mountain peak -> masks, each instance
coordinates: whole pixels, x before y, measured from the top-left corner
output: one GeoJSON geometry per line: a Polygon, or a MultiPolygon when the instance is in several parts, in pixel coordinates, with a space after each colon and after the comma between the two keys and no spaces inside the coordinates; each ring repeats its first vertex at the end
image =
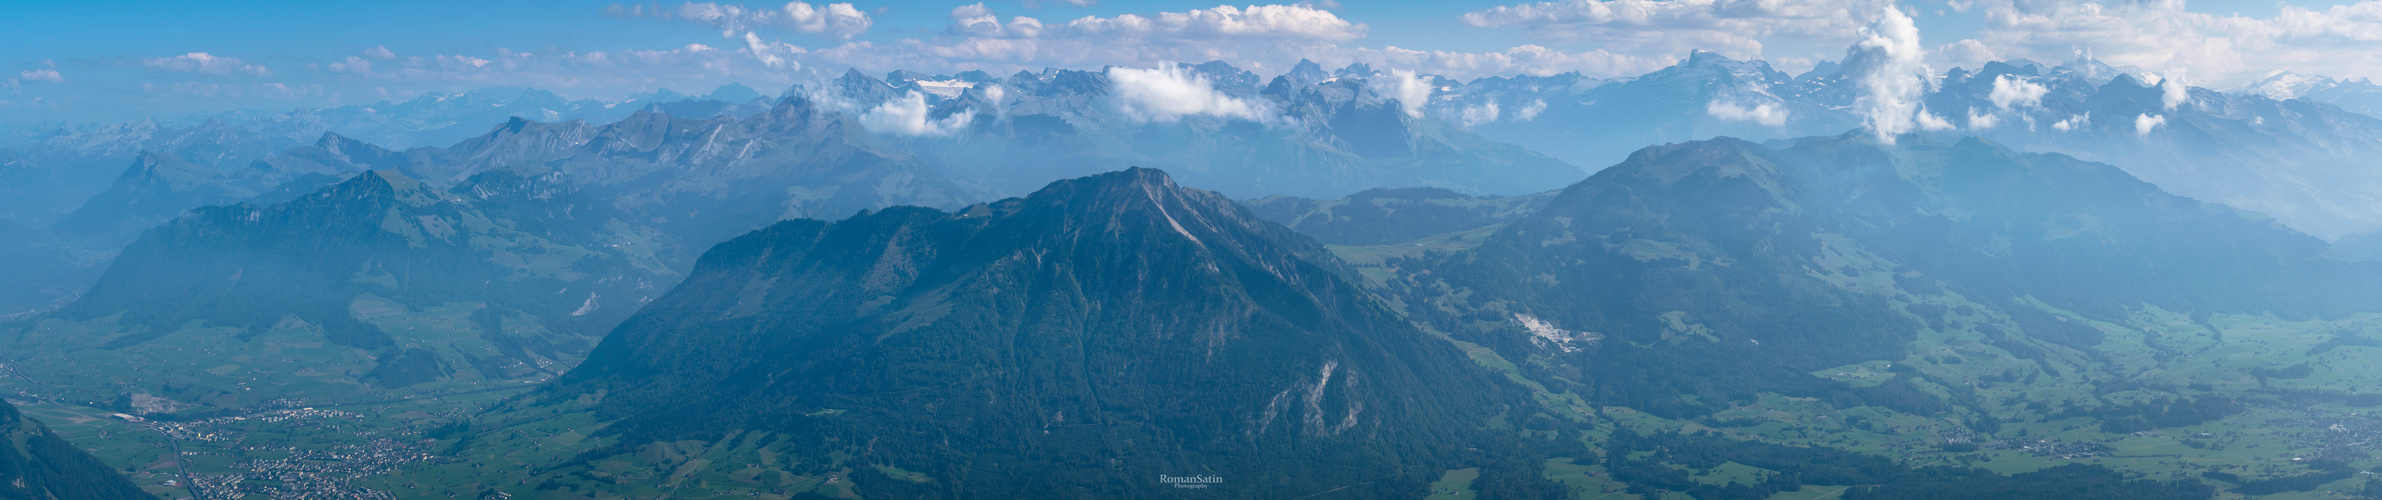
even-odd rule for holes
{"type": "Polygon", "coordinates": [[[1216,207],[1229,207],[1232,202],[1212,192],[1180,187],[1166,172],[1151,168],[1133,167],[1124,170],[1053,182],[1022,199],[1025,206],[1068,207],[1065,211],[1078,215],[1092,214],[1111,219],[1120,214],[1140,208],[1156,207],[1155,214],[1174,230],[1195,241],[1201,240],[1192,234],[1205,225],[1196,221],[1199,217],[1184,219],[1184,215],[1194,211],[1207,212],[1216,207]],[[1187,208],[1196,204],[1203,208],[1187,208]]]}
{"type": "Polygon", "coordinates": [[[742,103],[766,97],[758,91],[738,82],[732,82],[717,88],[704,98],[708,99],[734,103],[742,103]]]}
{"type": "Polygon", "coordinates": [[[1701,65],[1740,62],[1717,52],[1708,51],[1699,49],[1692,49],[1686,61],[1686,64],[1693,65],[1701,65]]]}
{"type": "Polygon", "coordinates": [[[1171,176],[1159,169],[1134,166],[1126,169],[1062,182],[1084,182],[1096,185],[1139,188],[1174,189],[1178,188],[1171,176]]]}
{"type": "Polygon", "coordinates": [[[1318,63],[1302,58],[1285,76],[1289,77],[1294,83],[1304,85],[1322,81],[1332,78],[1318,63]]]}
{"type": "Polygon", "coordinates": [[[847,72],[837,78],[837,83],[878,83],[882,85],[883,81],[861,72],[855,69],[848,69],[847,72]]]}
{"type": "Polygon", "coordinates": [[[1347,78],[1369,78],[1381,74],[1368,64],[1357,62],[1333,72],[1334,77],[1347,78]]]}
{"type": "Polygon", "coordinates": [[[327,149],[336,150],[337,146],[351,142],[354,140],[341,135],[334,131],[325,131],[318,139],[315,145],[327,149]]]}

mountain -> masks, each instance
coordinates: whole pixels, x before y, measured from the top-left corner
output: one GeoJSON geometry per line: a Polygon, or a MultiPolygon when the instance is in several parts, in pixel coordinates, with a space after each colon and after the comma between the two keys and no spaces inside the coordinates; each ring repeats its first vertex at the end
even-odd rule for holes
{"type": "Polygon", "coordinates": [[[517,117],[532,121],[609,123],[653,104],[705,109],[710,113],[752,113],[759,92],[730,83],[708,97],[725,103],[689,104],[706,102],[683,97],[665,102],[608,102],[585,99],[570,101],[542,89],[490,88],[455,94],[427,94],[407,101],[311,108],[270,112],[247,110],[113,124],[69,124],[22,132],[33,144],[0,154],[0,194],[23,189],[32,196],[0,196],[0,216],[28,225],[45,226],[108,187],[124,165],[136,161],[144,151],[172,155],[201,167],[228,173],[274,155],[305,146],[328,134],[399,150],[456,144],[485,134],[491,126],[517,117]],[[18,163],[41,166],[40,183],[26,184],[12,173],[18,163]]]}
{"type": "Polygon", "coordinates": [[[401,168],[410,175],[438,184],[453,184],[483,171],[508,166],[541,163],[570,155],[592,138],[599,126],[578,120],[544,123],[514,116],[482,134],[444,147],[408,149],[406,166],[401,168]]]}
{"type": "MultiPolygon", "coordinates": [[[[141,232],[201,206],[246,202],[271,205],[307,194],[355,173],[376,168],[394,168],[408,163],[396,152],[327,132],[315,144],[286,150],[236,167],[196,165],[168,152],[145,151],[109,186],[45,228],[29,227],[0,248],[17,272],[0,273],[0,309],[12,314],[40,309],[61,298],[82,292],[104,271],[106,262],[141,232]]],[[[34,172],[14,179],[0,180],[0,189],[65,190],[51,172],[34,172]]]]}
{"type": "MultiPolygon", "coordinates": [[[[168,152],[146,151],[110,186],[55,223],[54,238],[22,240],[10,248],[39,247],[47,266],[74,272],[56,276],[46,272],[0,276],[0,303],[11,313],[40,308],[58,296],[88,286],[107,259],[146,229],[202,206],[244,202],[266,205],[292,200],[367,170],[393,170],[442,188],[452,188],[481,173],[521,166],[558,169],[587,191],[588,203],[626,211],[625,217],[665,229],[682,240],[706,245],[792,216],[837,215],[904,203],[948,207],[984,198],[984,189],[958,184],[888,146],[835,110],[818,108],[800,96],[772,105],[693,101],[652,105],[621,121],[599,127],[583,121],[541,122],[513,117],[477,136],[445,147],[425,147],[396,151],[329,131],[310,143],[234,165],[196,165],[168,152]]],[[[1,188],[38,192],[52,186],[42,165],[0,163],[1,188]]]]}
{"type": "Polygon", "coordinates": [[[1683,62],[1645,75],[1619,80],[1597,80],[1570,73],[1540,77],[1482,78],[1449,89],[1450,95],[1435,101],[1434,111],[1441,116],[1456,117],[1488,111],[1487,118],[1471,128],[1487,138],[1519,145],[1591,169],[1613,164],[1639,148],[1650,145],[1727,136],[1766,139],[1838,132],[1861,125],[1857,118],[1840,110],[1852,103],[1852,91],[1836,79],[1798,80],[1758,60],[1740,61],[1711,52],[1695,51],[1683,62]]]}
{"type": "Polygon", "coordinates": [[[836,110],[823,109],[796,95],[768,107],[699,101],[650,106],[611,124],[596,125],[581,121],[539,122],[516,116],[478,136],[447,146],[396,151],[328,132],[313,145],[290,149],[232,169],[204,169],[155,153],[126,173],[116,186],[87,203],[65,223],[85,232],[109,231],[125,236],[194,207],[250,199],[268,203],[305,193],[347,175],[370,169],[394,170],[441,187],[452,187],[480,173],[517,166],[540,166],[557,170],[602,202],[697,242],[713,242],[796,215],[837,215],[898,204],[955,206],[977,197],[981,190],[959,185],[889,146],[836,110]],[[668,114],[673,111],[696,113],[691,117],[668,114]]]}
{"type": "MultiPolygon", "coordinates": [[[[1406,322],[1356,285],[1319,244],[1251,214],[1217,193],[1182,188],[1156,169],[1136,169],[1057,182],[1028,196],[948,212],[899,206],[834,222],[792,219],[706,251],[688,280],[616,329],[585,362],[516,414],[531,426],[580,417],[544,417],[592,400],[604,444],[524,482],[545,490],[631,492],[595,473],[594,463],[633,459],[669,442],[743,434],[770,459],[730,470],[850,477],[866,496],[1120,497],[1162,494],[1177,489],[1159,475],[1218,477],[1206,495],[1370,498],[1425,495],[1424,484],[1455,467],[1509,465],[1535,471],[1529,460],[1502,462],[1494,415],[1529,402],[1522,392],[1466,360],[1462,352],[1406,322]]],[[[513,460],[498,432],[458,446],[483,446],[476,459],[513,460]]],[[[1545,480],[1493,472],[1525,490],[1545,480]]]]}
{"type": "MultiPolygon", "coordinates": [[[[94,196],[135,196],[148,193],[103,193],[121,186],[127,180],[186,184],[200,180],[190,172],[165,174],[179,179],[134,179],[144,164],[173,163],[172,170],[202,171],[225,174],[280,151],[302,146],[322,132],[296,122],[259,123],[209,118],[185,125],[172,126],[146,121],[52,131],[26,149],[0,154],[1,189],[26,193],[25,197],[0,197],[0,211],[21,224],[44,227],[59,224],[62,217],[84,205],[94,196]]],[[[102,201],[101,205],[115,211],[117,203],[102,201]]],[[[163,206],[153,202],[147,211],[163,210],[163,206]]],[[[81,227],[91,221],[68,224],[81,227]]]]}
{"type": "Polygon", "coordinates": [[[0,499],[15,500],[84,499],[92,500],[139,499],[147,500],[157,498],[145,492],[120,473],[52,432],[44,424],[25,416],[6,400],[0,400],[0,435],[8,438],[0,441],[0,499]]]}
{"type": "Polygon", "coordinates": [[[1359,192],[1342,199],[1322,200],[1282,196],[1274,196],[1244,202],[1257,217],[1282,224],[1329,245],[1366,246],[1402,243],[1437,235],[1473,231],[1491,227],[1538,212],[1554,197],[1555,191],[1514,197],[1475,197],[1437,188],[1378,188],[1359,192]]]}
{"type": "Polygon", "coordinates": [[[282,397],[334,400],[429,383],[488,384],[544,376],[574,363],[601,333],[678,280],[675,240],[638,225],[578,191],[559,174],[541,170],[501,169],[478,174],[449,192],[389,171],[371,171],[285,203],[269,206],[238,204],[202,208],[148,232],[124,250],[87,294],[60,310],[36,319],[15,335],[8,361],[21,370],[83,382],[74,389],[97,400],[161,390],[104,372],[125,362],[155,367],[150,376],[174,375],[162,396],[228,409],[282,397]]]}
{"type": "Polygon", "coordinates": [[[621,209],[686,241],[702,244],[720,241],[788,218],[837,216],[894,205],[954,207],[981,196],[982,191],[956,182],[882,142],[840,111],[791,93],[766,112],[741,119],[730,117],[684,118],[647,111],[591,131],[587,142],[548,164],[621,209]]]}
{"type": "Polygon", "coordinates": [[[2346,110],[2374,117],[2382,117],[2382,85],[2377,85],[2370,80],[2361,78],[2353,81],[2329,81],[2322,85],[2315,86],[2304,93],[2299,98],[2336,105],[2346,110]]]}
{"type": "Polygon", "coordinates": [[[195,165],[169,153],[143,151],[135,162],[104,192],[84,202],[82,207],[60,219],[55,225],[74,233],[107,239],[137,231],[172,218],[193,207],[232,202],[258,194],[253,189],[238,185],[225,173],[195,165]]]}
{"type": "Polygon", "coordinates": [[[2280,101],[2261,96],[2228,94],[2197,88],[2173,88],[2122,75],[2093,87],[2080,80],[2039,76],[2029,69],[1989,63],[1976,75],[1952,75],[1927,101],[1930,108],[1974,116],[1986,109],[1989,115],[1963,121],[1971,133],[2029,151],[2056,152],[2115,165],[2172,193],[2262,212],[2308,233],[2327,238],[2382,225],[2381,178],[2361,166],[2382,153],[2382,120],[2305,99],[2280,101]],[[1994,111],[1993,90],[2003,80],[2038,81],[2049,90],[2037,105],[1994,111]]]}
{"type": "Polygon", "coordinates": [[[2035,356],[2071,348],[2093,354],[2108,334],[2083,322],[2135,323],[2151,310],[2194,316],[2241,314],[2308,320],[2382,310],[2382,291],[2372,279],[2382,267],[2328,258],[2326,243],[2247,212],[2167,194],[2112,167],[2058,155],[2022,154],[1974,138],[1947,145],[1908,135],[1893,147],[1851,135],[1759,145],[1729,138],[1650,148],[1560,194],[1541,212],[1509,223],[1471,250],[1389,262],[1406,277],[1390,286],[1412,315],[1460,338],[1537,365],[1530,378],[1593,400],[1683,418],[1756,402],[1763,393],[1820,398],[1842,407],[1868,404],[1917,415],[1957,413],[1957,405],[1975,405],[1974,415],[1997,411],[1961,389],[1893,383],[1863,387],[1816,374],[1867,362],[1911,363],[1923,345],[1992,345],[1993,349],[1962,356],[2035,356]],[[1959,336],[1958,340],[1924,340],[1931,333],[1959,336]]]}
{"type": "MultiPolygon", "coordinates": [[[[1926,112],[1942,121],[1922,131],[1943,142],[1974,135],[2028,151],[2057,152],[2113,165],[2176,194],[2267,213],[2304,232],[2327,238],[2382,225],[2382,205],[2374,198],[2382,179],[2360,165],[2382,153],[2382,121],[2344,107],[2357,106],[2358,85],[2274,84],[2309,95],[2308,99],[2226,92],[2170,84],[2138,68],[2110,66],[2088,57],[2053,66],[2024,60],[1990,62],[1975,70],[1953,68],[1934,80],[1921,98],[1926,112]]],[[[1486,139],[1514,143],[1578,165],[1611,166],[1642,146],[1727,136],[1763,140],[1834,134],[1861,127],[1859,79],[1833,68],[1791,78],[1760,61],[1739,61],[1699,51],[1679,64],[1641,76],[1607,81],[1570,74],[1479,79],[1434,90],[1430,114],[1443,121],[1463,122],[1486,139]]]]}
{"type": "Polygon", "coordinates": [[[2303,99],[2336,105],[2346,110],[2370,116],[2382,117],[2382,85],[2376,85],[2369,79],[2341,80],[2323,76],[2300,75],[2287,71],[2275,71],[2270,73],[2237,75],[2231,82],[2220,82],[2211,86],[2228,94],[2260,95],[2277,100],[2303,99]]]}
{"type": "Polygon", "coordinates": [[[2345,235],[2333,241],[2332,245],[2335,251],[2352,258],[2382,261],[2382,228],[2376,228],[2345,235]]]}
{"type": "MultiPolygon", "coordinates": [[[[294,111],[286,114],[295,119],[319,122],[321,128],[315,132],[335,132],[371,143],[402,149],[453,144],[481,134],[492,123],[501,123],[515,117],[542,122],[566,122],[576,120],[600,123],[616,120],[652,101],[631,105],[587,99],[567,100],[547,90],[495,87],[454,94],[429,93],[403,102],[384,101],[368,105],[353,105],[294,111]]],[[[671,101],[688,99],[681,95],[671,101]]]]}
{"type": "MultiPolygon", "coordinates": [[[[1252,111],[1237,115],[1145,117],[1120,105],[1120,85],[1104,72],[1053,70],[1039,74],[1022,72],[997,82],[973,83],[948,96],[917,87],[925,124],[912,127],[879,126],[876,132],[898,148],[963,180],[973,180],[1004,193],[1026,192],[1049,180],[1090,174],[1130,164],[1173,171],[1186,184],[1248,198],[1276,194],[1310,197],[1338,197],[1373,187],[1439,187],[1471,194],[1515,195],[1543,191],[1576,180],[1583,173],[1577,168],[1513,145],[1494,142],[1448,123],[1406,113],[1399,101],[1376,90],[1378,82],[1357,78],[1305,82],[1283,77],[1259,88],[1257,75],[1217,62],[1172,68],[1252,111]]],[[[912,91],[853,71],[827,89],[865,115],[890,116],[912,91]]],[[[924,81],[905,81],[903,85],[918,87],[924,81]]]]}
{"type": "Polygon", "coordinates": [[[717,101],[733,103],[741,103],[753,101],[757,99],[768,99],[768,97],[760,92],[742,84],[734,82],[721,86],[703,97],[704,100],[717,101]]]}

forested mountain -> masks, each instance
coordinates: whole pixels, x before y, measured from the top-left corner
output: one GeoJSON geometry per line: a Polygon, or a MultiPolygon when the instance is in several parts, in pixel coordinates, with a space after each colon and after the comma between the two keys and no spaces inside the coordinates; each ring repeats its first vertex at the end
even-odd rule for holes
{"type": "Polygon", "coordinates": [[[577,360],[604,331],[676,282],[679,246],[671,239],[578,192],[560,173],[506,168],[478,174],[449,192],[389,171],[373,171],[281,204],[206,207],[146,233],[119,257],[89,293],[63,309],[36,319],[8,337],[10,364],[76,379],[75,395],[102,399],[157,390],[111,371],[116,363],[191,357],[191,351],[219,353],[229,364],[156,364],[150,376],[170,378],[168,396],[218,407],[238,407],[285,396],[329,400],[361,396],[336,387],[395,389],[437,381],[497,381],[548,376],[577,360]],[[243,386],[261,379],[277,382],[263,389],[243,386]]]}
{"type": "Polygon", "coordinates": [[[50,431],[43,423],[23,416],[16,407],[4,400],[0,400],[0,439],[0,465],[0,499],[13,500],[147,500],[156,498],[142,490],[117,471],[50,431]]]}
{"type": "MultiPolygon", "coordinates": [[[[903,206],[832,222],[795,219],[737,238],[708,251],[687,282],[622,324],[589,359],[516,415],[533,415],[595,393],[609,445],[579,455],[594,462],[667,442],[743,433],[784,458],[754,466],[808,472],[852,467],[861,495],[1108,497],[1155,495],[1175,491],[1160,475],[1222,477],[1207,495],[1369,498],[1420,496],[1441,471],[1462,466],[1505,466],[1506,489],[1542,487],[1527,461],[1512,461],[1495,416],[1531,405],[1525,391],[1472,364],[1454,347],[1413,327],[1368,294],[1314,241],[1261,220],[1217,193],[1182,188],[1158,170],[1136,169],[1055,183],[1029,196],[947,212],[903,206]]],[[[629,492],[566,467],[540,488],[629,492]]],[[[487,440],[483,453],[511,446],[487,440]]]]}
{"type": "Polygon", "coordinates": [[[2131,324],[2147,310],[2189,315],[2243,314],[2305,319],[2382,311],[2381,267],[2327,257],[2325,243],[2250,213],[2167,194],[2112,167],[2051,155],[2018,153],[1975,139],[1944,145],[1909,135],[1897,146],[1849,135],[1759,145],[1729,138],[1652,148],[1559,194],[1545,210],[1506,225],[1475,249],[1390,263],[1405,274],[1393,286],[1416,318],[1516,359],[1534,359],[1531,378],[1599,400],[1684,419],[1756,401],[1763,392],[1936,415],[1971,397],[1954,388],[1950,399],[1900,382],[1859,388],[1812,373],[1870,361],[1905,362],[1924,332],[1971,332],[1992,356],[2028,357],[2063,347],[2093,353],[2106,334],[2085,321],[2131,324]]]}

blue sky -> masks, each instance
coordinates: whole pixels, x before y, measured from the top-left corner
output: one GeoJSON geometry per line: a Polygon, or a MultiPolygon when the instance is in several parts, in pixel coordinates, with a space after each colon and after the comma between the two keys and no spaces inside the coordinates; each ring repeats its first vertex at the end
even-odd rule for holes
{"type": "Polygon", "coordinates": [[[1936,70],[2017,56],[2057,62],[2086,50],[2102,60],[2210,84],[2276,70],[2346,77],[2372,77],[2382,70],[2382,1],[1974,0],[1606,0],[1415,2],[1348,0],[1282,4],[1101,0],[1082,7],[1064,0],[968,2],[621,3],[606,1],[487,2],[427,0],[401,3],[254,1],[212,2],[7,2],[0,11],[0,124],[39,121],[114,121],[237,108],[274,109],[373,102],[493,86],[535,86],[573,97],[612,99],[661,87],[697,93],[734,80],[768,91],[857,68],[872,73],[902,68],[941,73],[977,68],[1002,73],[1048,66],[1083,68],[1221,59],[1270,76],[1302,57],[1336,67],[1353,61],[1461,78],[1574,71],[1596,77],[1627,77],[1672,63],[1694,48],[1765,60],[1791,72],[1840,56],[1862,28],[1890,5],[1913,15],[1936,70]]]}

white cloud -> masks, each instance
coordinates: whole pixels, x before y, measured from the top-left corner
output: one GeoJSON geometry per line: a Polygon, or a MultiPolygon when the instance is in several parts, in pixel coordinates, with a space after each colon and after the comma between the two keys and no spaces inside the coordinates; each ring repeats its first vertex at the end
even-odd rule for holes
{"type": "Polygon", "coordinates": [[[1707,114],[1726,121],[1752,121],[1767,126],[1784,126],[1790,112],[1773,103],[1762,103],[1750,109],[1734,102],[1715,100],[1707,104],[1707,114]]]}
{"type": "Polygon", "coordinates": [[[1596,49],[1570,53],[1537,45],[1524,45],[1493,52],[1424,51],[1395,47],[1356,47],[1342,44],[1365,37],[1369,27],[1347,20],[1315,4],[1231,6],[1186,11],[1079,18],[1069,21],[1046,21],[1023,16],[1003,18],[998,2],[961,4],[947,13],[952,22],[935,36],[880,42],[856,41],[837,47],[815,49],[800,60],[826,67],[854,67],[873,72],[900,69],[941,72],[981,69],[996,73],[1052,67],[1155,66],[1162,62],[1221,60],[1260,74],[1279,74],[1301,58],[1332,66],[1361,62],[1383,68],[1406,68],[1418,72],[1460,78],[1522,74],[1544,76],[1568,72],[1603,78],[1635,76],[1676,63],[1676,54],[1633,55],[1596,49]]]}
{"type": "Polygon", "coordinates": [[[937,136],[948,135],[966,126],[974,117],[974,110],[963,110],[938,120],[931,117],[932,109],[927,105],[925,96],[912,90],[900,98],[887,101],[860,115],[859,120],[864,127],[874,132],[914,136],[937,136]]]}
{"type": "Polygon", "coordinates": [[[1262,122],[1271,121],[1271,113],[1260,104],[1228,96],[1214,88],[1205,78],[1172,64],[1165,64],[1155,69],[1112,67],[1106,71],[1114,85],[1116,103],[1124,114],[1137,120],[1168,122],[1187,116],[1210,116],[1238,118],[1262,122]]]}
{"type": "Polygon", "coordinates": [[[711,88],[734,80],[757,88],[790,85],[803,75],[792,56],[802,51],[799,47],[764,40],[756,46],[737,39],[738,45],[725,48],[693,43],[670,49],[629,49],[614,51],[571,51],[555,49],[533,53],[500,49],[491,54],[430,54],[375,61],[367,58],[345,59],[321,67],[343,81],[371,86],[334,94],[378,96],[372,87],[386,88],[402,96],[423,91],[456,92],[491,86],[524,86],[600,98],[614,98],[658,88],[711,88]],[[776,58],[777,67],[769,66],[771,56],[776,58]]]}
{"type": "Polygon", "coordinates": [[[1162,62],[1222,60],[1259,73],[1280,72],[1301,57],[1342,64],[1356,60],[1335,43],[1363,38],[1368,28],[1311,5],[1280,5],[1224,6],[1186,11],[1119,15],[1111,17],[1086,16],[1069,21],[1047,21],[1021,16],[1001,20],[999,3],[961,5],[946,14],[953,22],[935,36],[882,41],[853,41],[841,46],[815,49],[802,61],[828,67],[853,67],[869,71],[904,69],[934,72],[980,69],[996,73],[1052,67],[1155,66],[1162,62]]]}
{"type": "Polygon", "coordinates": [[[1466,128],[1472,128],[1482,124],[1490,123],[1500,118],[1501,111],[1497,102],[1485,102],[1480,104],[1464,107],[1459,114],[1461,125],[1466,128]]]}
{"type": "Polygon", "coordinates": [[[1998,75],[1995,80],[1988,97],[1999,109],[2010,109],[2020,106],[2040,106],[2041,100],[2049,91],[2045,85],[2028,81],[2026,78],[2007,75],[1998,75]]]}
{"type": "Polygon", "coordinates": [[[393,59],[397,56],[392,51],[383,45],[364,51],[364,56],[376,59],[393,59]]]}
{"type": "Polygon", "coordinates": [[[946,29],[946,33],[976,37],[1000,37],[1009,36],[1013,33],[1019,36],[1031,38],[1039,35],[1043,24],[1037,19],[1020,16],[1012,19],[1012,26],[1003,26],[993,12],[981,2],[955,7],[947,17],[952,20],[952,25],[946,29]]]}
{"type": "Polygon", "coordinates": [[[2165,110],[2172,110],[2189,99],[2188,89],[2180,76],[2168,76],[2162,78],[2160,85],[2162,92],[2162,103],[2165,110]]]}
{"type": "Polygon", "coordinates": [[[55,83],[64,83],[65,80],[61,73],[53,69],[37,69],[35,70],[27,70],[20,73],[18,79],[25,81],[35,81],[55,83]]]}
{"type": "Polygon", "coordinates": [[[1989,112],[1980,113],[1977,108],[1972,107],[1968,109],[1967,118],[1967,127],[1971,130],[1984,130],[1994,128],[1998,123],[1999,117],[1989,112]]]}
{"type": "Polygon", "coordinates": [[[2134,123],[2137,135],[2141,136],[2145,136],[2158,127],[2166,124],[2166,118],[2162,115],[2157,115],[2143,114],[2138,116],[2134,123]]]}
{"type": "Polygon", "coordinates": [[[2192,12],[2183,0],[2095,1],[2071,0],[1980,0],[1984,25],[1979,37],[2009,56],[2062,60],[2081,50],[2114,65],[2133,65],[2156,71],[2187,69],[2202,75],[2226,75],[2246,71],[2288,70],[2300,73],[2352,77],[2382,77],[2382,1],[2370,0],[2318,9],[2282,4],[2273,17],[2261,18],[2192,12]]]}
{"type": "Polygon", "coordinates": [[[1637,55],[1677,54],[1692,49],[1710,50],[1739,58],[1760,56],[1766,40],[1788,40],[1832,45],[1851,41],[1868,21],[1860,16],[1892,6],[1892,1],[1881,0],[1566,0],[1495,7],[1465,14],[1459,19],[1470,26],[1494,28],[1519,28],[1535,38],[1571,43],[1582,43],[1637,55]]]}
{"type": "Polygon", "coordinates": [[[168,57],[142,59],[139,64],[146,67],[170,71],[225,75],[234,74],[242,74],[259,77],[270,77],[274,74],[267,68],[261,65],[251,64],[237,58],[219,57],[203,52],[194,52],[183,55],[168,57]]]}
{"type": "Polygon", "coordinates": [[[1401,109],[1410,117],[1421,118],[1423,108],[1428,105],[1431,94],[1434,89],[1430,78],[1416,74],[1413,70],[1393,69],[1389,74],[1371,83],[1377,92],[1399,101],[1401,109]]]}
{"type": "Polygon", "coordinates": [[[1896,136],[1911,130],[1914,124],[1931,128],[1943,120],[1926,112],[1918,100],[1927,88],[1930,71],[1923,62],[1925,55],[1913,20],[1896,8],[1880,8],[1881,15],[1873,25],[1861,29],[1862,38],[1849,49],[1844,64],[1844,72],[1855,77],[1862,92],[1855,103],[1866,124],[1881,142],[1892,143],[1896,136]]]}
{"type": "Polygon", "coordinates": [[[2054,123],[2052,126],[2055,130],[2064,131],[2077,130],[2085,127],[2090,124],[2090,113],[2078,114],[2054,123]]]}
{"type": "Polygon", "coordinates": [[[2003,59],[1995,51],[1976,39],[1965,39],[1938,47],[1934,52],[1938,60],[1956,67],[1979,67],[1988,62],[2003,59]]]}
{"type": "Polygon", "coordinates": [[[329,64],[325,66],[326,70],[333,73],[342,73],[363,74],[370,73],[373,66],[371,62],[362,58],[350,56],[343,61],[329,64]]]}
{"type": "Polygon", "coordinates": [[[1524,74],[1542,76],[1575,71],[1591,77],[1613,77],[1636,76],[1666,67],[1677,62],[1677,58],[1666,56],[1642,57],[1607,52],[1601,49],[1577,53],[1567,53],[1536,45],[1523,45],[1500,52],[1477,53],[1410,50],[1392,46],[1381,49],[1359,48],[1346,55],[1353,62],[1364,62],[1378,66],[1415,68],[1422,72],[1460,77],[1524,74]]]}
{"type": "Polygon", "coordinates": [[[770,68],[788,67],[799,69],[802,64],[792,59],[793,55],[807,53],[805,49],[780,41],[772,40],[764,41],[754,32],[745,32],[742,38],[747,47],[742,51],[770,68]]]}
{"type": "Polygon", "coordinates": [[[191,81],[166,85],[142,83],[143,91],[184,97],[292,99],[320,96],[323,92],[321,85],[305,85],[293,86],[278,82],[255,84],[233,83],[216,83],[191,81]]]}
{"type": "Polygon", "coordinates": [[[1545,110],[1547,106],[1544,100],[1534,100],[1531,104],[1522,108],[1516,115],[1516,120],[1525,122],[1534,120],[1539,114],[1545,110]]]}
{"type": "Polygon", "coordinates": [[[820,6],[794,0],[776,8],[752,8],[739,4],[725,4],[706,2],[686,2],[674,8],[649,7],[645,5],[626,6],[615,4],[605,9],[607,14],[618,17],[637,18],[676,19],[705,24],[721,29],[723,38],[735,38],[737,34],[757,30],[780,30],[837,39],[850,39],[866,32],[873,24],[872,18],[849,3],[837,3],[820,6]]]}
{"type": "Polygon", "coordinates": [[[1921,108],[1913,118],[1915,124],[1923,130],[1934,131],[1952,130],[1958,128],[1947,119],[1921,108]]]}
{"type": "Polygon", "coordinates": [[[1127,13],[1110,19],[1088,16],[1068,22],[1064,27],[1075,37],[1125,37],[1134,38],[1157,37],[1179,39],[1232,39],[1241,40],[1265,38],[1328,41],[1346,41],[1364,37],[1368,26],[1349,22],[1328,11],[1304,5],[1252,5],[1244,9],[1222,4],[1218,7],[1182,12],[1162,12],[1152,18],[1127,13]]]}

